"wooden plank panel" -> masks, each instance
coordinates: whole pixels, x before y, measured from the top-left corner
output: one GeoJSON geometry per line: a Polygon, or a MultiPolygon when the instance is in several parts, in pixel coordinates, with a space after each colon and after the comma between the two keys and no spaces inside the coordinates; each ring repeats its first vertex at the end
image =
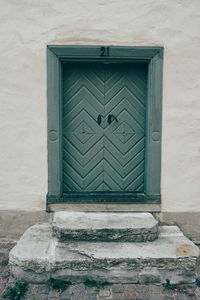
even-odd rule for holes
{"type": "Polygon", "coordinates": [[[64,99],[63,104],[64,108],[63,129],[63,169],[64,177],[68,182],[64,181],[65,191],[80,191],[84,192],[95,191],[135,191],[136,187],[141,189],[144,183],[144,152],[146,100],[146,67],[142,65],[141,69],[135,63],[130,66],[119,64],[68,64],[64,71],[64,99]],[[117,116],[119,122],[113,122],[109,125],[107,121],[109,113],[117,116]],[[102,125],[97,125],[97,115],[102,114],[102,125]],[[138,176],[141,180],[136,180],[138,176]]]}

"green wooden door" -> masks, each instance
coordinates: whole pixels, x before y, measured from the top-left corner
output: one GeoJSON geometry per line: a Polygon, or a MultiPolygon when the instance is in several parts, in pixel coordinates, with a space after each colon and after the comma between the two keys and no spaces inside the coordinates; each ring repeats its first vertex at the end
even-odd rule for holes
{"type": "Polygon", "coordinates": [[[106,192],[110,191],[115,192],[142,192],[144,188],[145,141],[145,119],[147,70],[144,64],[89,64],[66,64],[63,71],[63,188],[64,192],[106,192]]]}

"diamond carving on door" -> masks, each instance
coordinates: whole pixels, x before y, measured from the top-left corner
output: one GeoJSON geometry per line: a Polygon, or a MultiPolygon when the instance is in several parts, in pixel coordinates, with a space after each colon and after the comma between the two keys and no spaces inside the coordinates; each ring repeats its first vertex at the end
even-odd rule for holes
{"type": "Polygon", "coordinates": [[[135,131],[131,128],[129,124],[126,123],[128,122],[123,122],[117,129],[113,131],[113,135],[114,134],[119,138],[121,142],[126,143],[134,134],[135,136],[135,131]]]}
{"type": "Polygon", "coordinates": [[[142,192],[144,188],[145,142],[146,87],[147,75],[147,69],[145,64],[117,64],[112,63],[108,64],[96,63],[73,63],[65,65],[63,72],[63,188],[64,192],[104,192],[108,191],[117,192],[142,192]]]}

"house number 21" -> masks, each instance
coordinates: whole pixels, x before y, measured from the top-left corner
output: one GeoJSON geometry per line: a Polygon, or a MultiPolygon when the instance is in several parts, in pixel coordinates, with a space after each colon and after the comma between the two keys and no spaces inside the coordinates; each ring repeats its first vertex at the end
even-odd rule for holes
{"type": "Polygon", "coordinates": [[[103,57],[109,57],[109,47],[101,47],[100,50],[100,56],[103,57]]]}

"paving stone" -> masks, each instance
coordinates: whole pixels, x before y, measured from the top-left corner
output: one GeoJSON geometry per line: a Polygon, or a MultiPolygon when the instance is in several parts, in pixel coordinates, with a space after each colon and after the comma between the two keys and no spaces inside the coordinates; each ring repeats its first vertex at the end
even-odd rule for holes
{"type": "Polygon", "coordinates": [[[23,298],[19,300],[48,300],[48,298],[49,300],[48,295],[31,295],[33,296],[30,295],[26,296],[23,298]]]}
{"type": "Polygon", "coordinates": [[[77,300],[82,298],[86,293],[86,289],[84,285],[82,284],[78,285],[72,286],[72,290],[71,297],[72,300],[77,300]]]}
{"type": "Polygon", "coordinates": [[[26,293],[28,295],[37,295],[39,293],[38,290],[38,285],[33,284],[29,284],[28,289],[26,293]]]}
{"type": "Polygon", "coordinates": [[[13,248],[16,244],[16,241],[11,242],[7,241],[4,241],[0,239],[0,251],[3,252],[4,250],[4,253],[8,254],[8,251],[13,248]]]}
{"type": "Polygon", "coordinates": [[[122,293],[113,293],[112,296],[112,300],[119,300],[126,299],[124,294],[122,293]]]}
{"type": "Polygon", "coordinates": [[[78,291],[76,292],[78,293],[73,293],[72,297],[70,298],[73,300],[81,300],[79,299],[86,300],[97,300],[97,296],[96,292],[88,291],[90,290],[85,290],[83,294],[83,291],[81,294],[80,290],[78,291]]]}
{"type": "Polygon", "coordinates": [[[99,296],[102,297],[109,297],[111,293],[110,289],[103,289],[99,291],[99,296]]]}
{"type": "Polygon", "coordinates": [[[135,285],[134,290],[136,291],[137,299],[145,299],[149,298],[149,290],[148,286],[137,284],[139,285],[135,285]]]}
{"type": "Polygon", "coordinates": [[[175,296],[175,300],[187,300],[187,297],[182,293],[178,293],[176,294],[175,294],[174,298],[175,296]]]}
{"type": "Polygon", "coordinates": [[[199,297],[200,300],[200,288],[198,286],[195,291],[196,296],[199,297]]]}
{"type": "Polygon", "coordinates": [[[150,296],[150,300],[162,300],[163,298],[161,294],[151,294],[150,296]]]}
{"type": "Polygon", "coordinates": [[[195,290],[191,288],[189,288],[186,290],[186,294],[190,296],[194,296],[195,294],[195,290]]]}
{"type": "Polygon", "coordinates": [[[3,266],[1,266],[0,269],[1,278],[3,279],[7,279],[9,276],[9,269],[7,265],[3,266]]]}
{"type": "Polygon", "coordinates": [[[70,299],[73,291],[73,286],[69,286],[68,288],[61,293],[60,298],[62,300],[70,299]]]}
{"type": "MultiPolygon", "coordinates": [[[[48,296],[48,295],[40,294],[42,295],[39,295],[38,299],[37,297],[34,299],[33,297],[33,300],[47,300],[49,299],[48,296]]],[[[30,299],[29,298],[29,300],[30,300],[30,299]]],[[[57,298],[57,300],[58,300],[58,299],[57,298]]]]}
{"type": "Polygon", "coordinates": [[[90,293],[92,294],[88,294],[84,295],[83,300],[97,300],[98,299],[96,293],[90,293]]]}
{"type": "Polygon", "coordinates": [[[113,284],[112,287],[112,291],[115,293],[119,293],[124,291],[125,286],[121,284],[113,284]]]}
{"type": "Polygon", "coordinates": [[[150,296],[152,294],[160,294],[162,287],[160,286],[154,285],[149,285],[148,287],[150,296]]]}
{"type": "Polygon", "coordinates": [[[127,285],[125,288],[124,294],[124,298],[127,299],[137,299],[138,294],[137,293],[136,288],[135,290],[135,285],[127,285]]]}
{"type": "Polygon", "coordinates": [[[50,289],[49,285],[45,284],[46,285],[38,285],[38,291],[36,291],[40,294],[48,294],[50,289]]]}
{"type": "Polygon", "coordinates": [[[177,292],[174,290],[164,289],[164,287],[162,291],[163,295],[167,296],[171,296],[175,294],[173,293],[177,292]]]}
{"type": "Polygon", "coordinates": [[[6,256],[1,253],[0,254],[0,265],[3,266],[4,264],[4,266],[8,264],[8,260],[9,260],[8,256],[6,256]]]}
{"type": "Polygon", "coordinates": [[[57,298],[60,297],[60,292],[59,292],[55,289],[51,289],[49,292],[49,299],[53,298],[57,298]]]}
{"type": "MultiPolygon", "coordinates": [[[[187,300],[188,298],[188,297],[183,290],[181,293],[181,291],[179,292],[174,292],[174,296],[175,300],[187,300]]],[[[193,298],[196,296],[192,296],[192,298],[189,296],[189,299],[195,299],[197,298],[193,298]]]]}

